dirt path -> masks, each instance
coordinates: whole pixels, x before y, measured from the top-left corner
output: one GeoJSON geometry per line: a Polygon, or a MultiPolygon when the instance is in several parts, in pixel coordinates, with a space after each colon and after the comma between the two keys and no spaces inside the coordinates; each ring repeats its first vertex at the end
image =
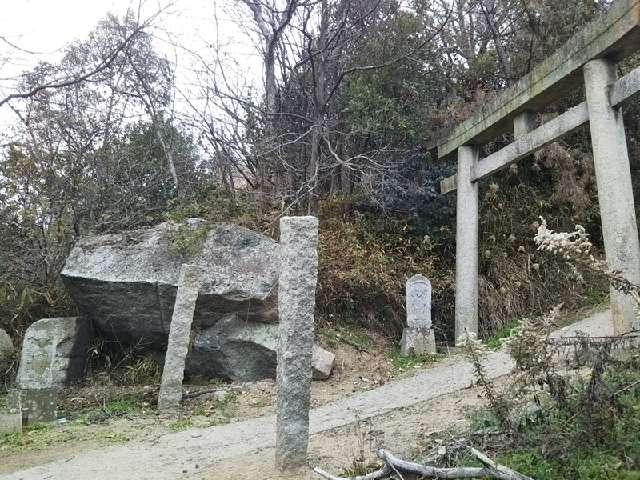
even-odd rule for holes
{"type": "MultiPolygon", "coordinates": [[[[448,431],[454,427],[466,428],[468,424],[467,414],[485,403],[478,388],[470,388],[445,395],[408,407],[391,411],[385,414],[312,436],[309,448],[309,466],[318,466],[336,474],[352,467],[355,459],[364,453],[369,465],[375,463],[376,459],[373,453],[377,448],[385,448],[407,458],[419,458],[423,450],[434,445],[439,432],[448,431]]],[[[283,475],[277,471],[273,462],[275,450],[272,446],[256,452],[219,461],[208,467],[177,478],[204,480],[276,480],[319,480],[309,468],[283,475]]]]}
{"type": "MultiPolygon", "coordinates": [[[[0,477],[5,480],[33,480],[37,479],[70,480],[84,480],[90,478],[105,480],[145,479],[164,480],[179,478],[223,479],[230,478],[305,478],[308,474],[303,472],[292,477],[265,476],[271,468],[272,450],[275,440],[275,416],[271,415],[221,426],[190,430],[165,435],[152,442],[137,442],[86,452],[33,468],[0,477]],[[252,477],[250,465],[255,465],[252,477]]],[[[428,370],[407,378],[389,383],[381,387],[342,399],[312,410],[310,418],[311,442],[311,460],[321,464],[322,457],[338,457],[345,454],[343,441],[336,438],[332,441],[331,435],[341,436],[340,430],[350,425],[377,417],[376,425],[392,427],[394,415],[402,415],[403,430],[414,434],[408,414],[395,411],[399,409],[412,409],[415,418],[432,419],[443,428],[460,419],[460,410],[452,414],[444,413],[448,404],[459,402],[462,406],[472,404],[478,395],[468,388],[473,382],[472,366],[461,357],[451,357],[428,370]]],[[[610,323],[607,312],[601,312],[559,331],[557,335],[572,335],[578,330],[597,336],[610,334],[610,323]]],[[[508,374],[514,363],[507,353],[500,351],[488,354],[485,367],[490,377],[497,378],[508,374]]]]}

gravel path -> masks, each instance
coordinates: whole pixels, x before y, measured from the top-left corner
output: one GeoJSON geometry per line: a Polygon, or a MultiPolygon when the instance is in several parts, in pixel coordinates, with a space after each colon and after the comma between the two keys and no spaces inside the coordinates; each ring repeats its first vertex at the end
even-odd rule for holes
{"type": "MultiPolygon", "coordinates": [[[[268,416],[225,425],[164,435],[154,442],[132,442],[125,445],[85,452],[72,457],[0,477],[1,480],[85,480],[89,479],[112,480],[168,480],[206,468],[218,461],[244,455],[274,446],[275,440],[275,416],[268,416]]],[[[353,423],[357,417],[365,419],[384,414],[396,409],[410,406],[469,387],[474,382],[472,366],[461,357],[452,357],[432,368],[407,378],[391,382],[376,389],[354,395],[326,405],[311,411],[310,428],[312,436],[317,434],[353,423]]],[[[554,333],[558,336],[570,336],[580,331],[596,336],[611,334],[609,312],[601,312],[554,333]]],[[[508,374],[513,366],[513,361],[506,352],[491,352],[486,359],[486,370],[492,379],[508,374]]]]}

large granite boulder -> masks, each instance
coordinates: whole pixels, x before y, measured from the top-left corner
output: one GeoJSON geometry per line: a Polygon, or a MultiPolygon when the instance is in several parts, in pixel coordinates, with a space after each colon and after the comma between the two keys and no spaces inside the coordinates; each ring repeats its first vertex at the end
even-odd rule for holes
{"type": "Polygon", "coordinates": [[[222,224],[206,227],[194,218],[184,224],[164,223],[155,227],[116,234],[93,236],[80,239],[73,248],[62,272],[62,279],[76,301],[83,316],[91,320],[102,335],[127,345],[136,344],[163,352],[167,342],[181,263],[193,263],[202,267],[203,276],[193,322],[195,328],[206,329],[227,318],[233,318],[247,322],[277,322],[277,283],[279,264],[279,246],[274,240],[239,226],[222,224]],[[177,240],[185,241],[185,229],[192,229],[195,244],[201,236],[201,244],[192,254],[176,251],[177,240]]]}
{"type": "MultiPolygon", "coordinates": [[[[93,236],[80,239],[73,248],[62,272],[62,278],[78,305],[83,318],[89,319],[100,335],[127,345],[144,346],[161,357],[165,354],[181,265],[186,262],[199,265],[203,274],[192,325],[192,343],[186,362],[186,374],[211,378],[220,377],[247,382],[275,376],[278,329],[277,290],[280,261],[280,249],[278,243],[268,237],[239,226],[227,224],[206,226],[199,219],[191,219],[184,224],[164,223],[155,227],[116,234],[93,236]],[[196,244],[197,248],[189,254],[175,249],[177,242],[196,244]]],[[[314,378],[327,378],[333,365],[333,354],[316,348],[314,352],[314,378]]]]}

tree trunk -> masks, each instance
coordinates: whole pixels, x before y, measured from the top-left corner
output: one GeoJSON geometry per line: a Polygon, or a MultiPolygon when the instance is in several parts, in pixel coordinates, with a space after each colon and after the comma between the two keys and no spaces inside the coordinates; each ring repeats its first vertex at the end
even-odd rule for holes
{"type": "Polygon", "coordinates": [[[343,199],[343,215],[346,217],[350,215],[352,210],[351,193],[351,189],[352,185],[351,180],[351,169],[346,165],[341,165],[340,170],[341,192],[343,199]]]}
{"type": "Polygon", "coordinates": [[[171,177],[172,177],[176,191],[177,198],[182,198],[182,192],[180,188],[179,181],[174,162],[172,153],[168,147],[163,137],[158,124],[154,115],[153,120],[153,127],[156,138],[165,154],[166,159],[171,177]]]}
{"type": "Polygon", "coordinates": [[[315,70],[316,74],[314,80],[314,93],[313,118],[314,120],[311,143],[311,156],[309,161],[307,177],[310,183],[309,191],[308,214],[317,214],[318,210],[319,192],[320,152],[320,143],[322,139],[324,124],[324,114],[326,107],[327,96],[326,87],[326,80],[327,54],[326,50],[329,21],[329,6],[327,0],[322,0],[322,6],[320,27],[316,45],[317,51],[322,52],[318,56],[317,64],[315,70]]]}
{"type": "Polygon", "coordinates": [[[311,140],[311,152],[308,167],[307,180],[308,178],[309,186],[308,215],[317,214],[318,210],[318,203],[319,163],[320,152],[321,130],[322,126],[318,124],[319,119],[316,119],[316,122],[312,128],[313,128],[311,140]]]}

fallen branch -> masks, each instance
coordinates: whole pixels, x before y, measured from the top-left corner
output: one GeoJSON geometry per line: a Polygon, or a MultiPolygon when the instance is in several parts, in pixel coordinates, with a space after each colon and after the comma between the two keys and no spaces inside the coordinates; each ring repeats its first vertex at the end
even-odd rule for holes
{"type": "Polygon", "coordinates": [[[375,480],[384,478],[394,472],[388,465],[386,465],[378,470],[369,474],[361,476],[351,477],[340,477],[334,476],[318,467],[314,468],[314,472],[326,479],[331,480],[375,480]]]}
{"type": "Polygon", "coordinates": [[[192,399],[200,396],[214,393],[219,390],[220,390],[219,386],[218,388],[212,388],[196,391],[188,391],[184,393],[183,392],[182,398],[185,399],[192,399]]]}
{"type": "Polygon", "coordinates": [[[482,453],[473,448],[468,447],[472,453],[485,467],[464,467],[442,468],[405,461],[384,450],[378,450],[377,455],[384,462],[384,466],[378,470],[363,476],[349,477],[340,477],[334,476],[317,467],[313,469],[315,473],[328,480],[376,480],[385,478],[395,472],[401,472],[409,474],[419,475],[425,478],[448,479],[483,478],[491,478],[501,480],[534,480],[529,477],[521,474],[504,466],[498,464],[482,453]]]}

